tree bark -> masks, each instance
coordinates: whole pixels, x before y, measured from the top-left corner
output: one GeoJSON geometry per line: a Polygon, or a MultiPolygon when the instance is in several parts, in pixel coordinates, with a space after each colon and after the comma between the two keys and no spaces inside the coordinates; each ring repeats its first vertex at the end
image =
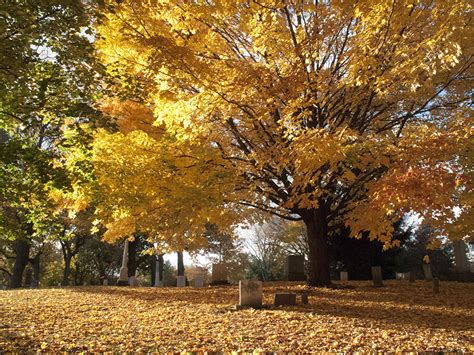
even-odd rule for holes
{"type": "Polygon", "coordinates": [[[308,256],[309,262],[309,267],[308,284],[312,286],[331,286],[330,272],[329,253],[327,240],[328,238],[328,222],[325,214],[322,209],[308,210],[302,216],[307,229],[308,245],[309,252],[308,256]]]}
{"type": "Polygon", "coordinates": [[[22,285],[23,273],[29,261],[29,257],[30,245],[29,241],[23,237],[19,237],[16,241],[15,250],[16,254],[14,266],[12,275],[10,279],[10,288],[20,288],[22,285]]]}
{"type": "Polygon", "coordinates": [[[159,254],[157,258],[158,268],[158,281],[163,281],[164,279],[164,254],[159,254]]]}
{"type": "Polygon", "coordinates": [[[185,272],[184,261],[183,256],[183,252],[181,251],[182,252],[177,252],[177,275],[180,276],[184,276],[185,272]]]}
{"type": "Polygon", "coordinates": [[[64,258],[65,266],[63,271],[63,275],[62,286],[68,286],[69,284],[69,277],[71,269],[71,263],[72,257],[66,256],[64,258]]]}

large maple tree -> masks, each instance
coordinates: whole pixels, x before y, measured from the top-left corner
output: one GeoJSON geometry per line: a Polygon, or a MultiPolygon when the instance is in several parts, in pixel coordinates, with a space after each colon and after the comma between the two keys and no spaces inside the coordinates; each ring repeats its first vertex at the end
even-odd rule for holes
{"type": "MultiPolygon", "coordinates": [[[[111,70],[133,77],[141,83],[143,97],[158,124],[183,141],[193,142],[199,152],[212,151],[211,158],[218,156],[218,167],[236,176],[221,192],[222,206],[241,205],[272,213],[288,219],[303,220],[307,228],[310,266],[309,284],[330,285],[327,239],[349,226],[353,237],[360,237],[363,232],[370,231],[369,238],[382,240],[387,248],[392,246],[392,223],[406,212],[417,211],[441,233],[458,239],[472,233],[472,222],[472,137],[471,105],[472,83],[472,7],[468,1],[286,1],[282,0],[240,1],[134,1],[116,3],[99,29],[102,58],[111,70]]],[[[195,157],[208,162],[202,153],[195,157]]]]}

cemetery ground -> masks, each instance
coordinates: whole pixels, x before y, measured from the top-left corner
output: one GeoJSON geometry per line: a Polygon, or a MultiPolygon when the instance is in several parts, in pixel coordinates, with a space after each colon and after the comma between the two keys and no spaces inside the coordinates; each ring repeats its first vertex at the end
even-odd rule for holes
{"type": "Polygon", "coordinates": [[[442,282],[439,294],[433,295],[430,282],[418,281],[414,284],[407,281],[384,281],[385,287],[375,288],[368,282],[335,283],[334,289],[309,288],[300,283],[264,283],[263,292],[264,309],[235,309],[238,299],[238,286],[226,286],[195,288],[170,288],[93,286],[43,289],[0,291],[0,351],[9,351],[174,351],[372,351],[376,350],[397,351],[474,351],[474,284],[442,282]],[[298,296],[298,306],[272,307],[274,293],[280,291],[309,292],[309,305],[302,305],[298,296]]]}

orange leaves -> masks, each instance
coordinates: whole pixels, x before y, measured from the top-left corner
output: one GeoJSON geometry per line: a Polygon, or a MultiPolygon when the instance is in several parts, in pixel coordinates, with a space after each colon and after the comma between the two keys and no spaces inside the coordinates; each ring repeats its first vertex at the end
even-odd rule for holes
{"type": "Polygon", "coordinates": [[[275,291],[309,292],[310,305],[235,311],[233,307],[238,301],[238,290],[236,286],[197,289],[160,288],[74,287],[63,289],[50,289],[2,291],[0,297],[2,308],[0,347],[3,351],[44,352],[66,351],[70,352],[123,351],[163,352],[192,351],[298,352],[335,351],[339,352],[370,351],[472,351],[472,320],[474,316],[471,305],[472,284],[440,283],[441,295],[433,296],[430,284],[426,282],[386,281],[387,287],[375,289],[366,282],[350,281],[351,288],[313,290],[293,283],[264,283],[264,304],[271,304],[275,291]]]}

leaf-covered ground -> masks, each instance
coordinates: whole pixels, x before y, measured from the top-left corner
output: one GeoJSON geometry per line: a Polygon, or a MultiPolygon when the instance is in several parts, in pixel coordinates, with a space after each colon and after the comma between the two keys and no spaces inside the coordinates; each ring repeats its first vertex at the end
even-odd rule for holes
{"type": "MultiPolygon", "coordinates": [[[[433,296],[430,283],[422,281],[411,284],[406,281],[389,281],[384,288],[372,288],[368,282],[350,282],[351,288],[329,289],[310,289],[310,304],[293,307],[269,308],[261,310],[234,310],[238,300],[238,286],[208,287],[203,289],[90,287],[5,291],[0,291],[0,351],[125,351],[129,350],[148,351],[319,351],[323,350],[336,351],[387,350],[474,351],[474,284],[441,283],[441,293],[433,296]]],[[[288,289],[301,293],[306,287],[292,283],[269,283],[264,285],[264,303],[271,305],[274,292],[288,289]]]]}

